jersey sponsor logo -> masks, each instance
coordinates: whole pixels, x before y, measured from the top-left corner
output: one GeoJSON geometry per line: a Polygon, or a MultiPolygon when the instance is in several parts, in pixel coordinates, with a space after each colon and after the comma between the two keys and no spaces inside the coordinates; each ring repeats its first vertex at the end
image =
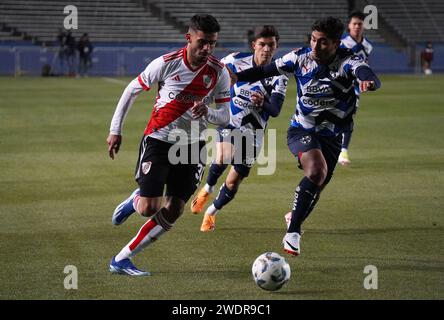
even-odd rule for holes
{"type": "Polygon", "coordinates": [[[243,108],[250,108],[252,106],[250,101],[245,101],[236,97],[233,98],[233,103],[237,106],[243,108]]]}
{"type": "Polygon", "coordinates": [[[306,88],[306,92],[309,93],[331,93],[332,91],[330,87],[328,86],[321,87],[315,86],[307,86],[306,88]]]}
{"type": "Polygon", "coordinates": [[[173,81],[177,81],[180,82],[181,80],[179,74],[178,74],[171,78],[173,81]]]}
{"type": "Polygon", "coordinates": [[[152,163],[153,162],[150,161],[142,163],[142,171],[144,175],[148,174],[149,170],[150,171],[152,163]]]}
{"type": "Polygon", "coordinates": [[[188,103],[203,100],[204,103],[209,104],[209,97],[203,97],[198,95],[194,95],[189,93],[183,92],[181,92],[177,94],[174,92],[169,92],[168,94],[168,98],[172,100],[175,100],[182,103],[188,103]]]}
{"type": "Polygon", "coordinates": [[[336,105],[336,100],[334,99],[327,100],[319,99],[302,98],[301,100],[304,105],[312,107],[331,107],[336,105]]]}

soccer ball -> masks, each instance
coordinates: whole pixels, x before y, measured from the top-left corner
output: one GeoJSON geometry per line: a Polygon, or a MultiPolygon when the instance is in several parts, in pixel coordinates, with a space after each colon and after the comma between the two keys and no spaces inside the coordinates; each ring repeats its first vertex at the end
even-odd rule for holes
{"type": "Polygon", "coordinates": [[[252,266],[252,272],[253,278],[257,285],[261,288],[268,291],[275,291],[280,289],[285,283],[289,281],[291,274],[291,270],[289,265],[283,257],[278,254],[274,252],[266,252],[257,257],[252,266]]]}

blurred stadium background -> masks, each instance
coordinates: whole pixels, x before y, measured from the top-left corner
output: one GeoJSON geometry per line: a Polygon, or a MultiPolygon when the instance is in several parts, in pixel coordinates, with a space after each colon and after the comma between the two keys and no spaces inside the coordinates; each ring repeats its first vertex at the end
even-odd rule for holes
{"type": "Polygon", "coordinates": [[[434,44],[435,60],[432,65],[434,72],[444,71],[444,2],[439,0],[396,0],[392,1],[376,0],[276,0],[271,1],[249,0],[216,0],[212,1],[194,0],[184,0],[179,2],[175,0],[77,0],[73,1],[59,0],[2,0],[0,4],[0,75],[41,75],[44,65],[50,66],[53,74],[61,73],[56,53],[58,49],[56,38],[66,16],[63,12],[65,5],[75,5],[78,10],[78,29],[72,31],[77,41],[83,33],[88,33],[94,46],[92,75],[123,76],[137,74],[154,58],[172,49],[183,46],[183,36],[189,17],[196,13],[210,13],[216,16],[221,23],[222,29],[216,55],[222,58],[227,52],[247,50],[247,30],[264,23],[276,25],[281,34],[281,47],[278,55],[303,45],[305,35],[310,34],[310,26],[316,18],[327,15],[339,16],[346,23],[349,12],[357,9],[361,10],[368,4],[376,6],[378,13],[378,29],[368,30],[365,35],[376,46],[370,57],[371,64],[378,73],[420,73],[420,52],[429,40],[434,44]]]}

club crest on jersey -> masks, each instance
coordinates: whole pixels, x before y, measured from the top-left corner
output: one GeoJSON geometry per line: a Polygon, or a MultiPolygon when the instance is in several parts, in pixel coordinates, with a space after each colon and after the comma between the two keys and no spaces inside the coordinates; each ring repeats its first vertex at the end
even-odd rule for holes
{"type": "Polygon", "coordinates": [[[222,137],[228,137],[230,135],[231,131],[230,129],[222,129],[220,133],[222,137]]]}
{"type": "Polygon", "coordinates": [[[142,171],[144,175],[148,174],[148,173],[150,170],[152,163],[153,162],[150,161],[142,163],[142,171]]]}
{"type": "Polygon", "coordinates": [[[305,136],[300,139],[301,143],[305,144],[309,144],[311,141],[311,136],[309,135],[307,135],[305,136]]]}
{"type": "Polygon", "coordinates": [[[203,82],[206,89],[207,87],[207,89],[211,86],[212,80],[212,79],[211,75],[203,75],[203,82]]]}

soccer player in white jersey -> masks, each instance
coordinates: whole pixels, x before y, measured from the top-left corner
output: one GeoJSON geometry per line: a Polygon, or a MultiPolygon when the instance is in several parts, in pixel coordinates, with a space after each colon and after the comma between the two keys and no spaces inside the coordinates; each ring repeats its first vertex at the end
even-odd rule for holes
{"type": "Polygon", "coordinates": [[[287,231],[283,239],[284,250],[293,255],[299,255],[301,251],[300,244],[302,223],[314,207],[321,191],[330,181],[339,156],[343,131],[350,126],[356,106],[356,94],[354,90],[354,84],[355,80],[359,81],[361,92],[375,90],[380,87],[380,81],[363,59],[355,54],[350,49],[339,48],[341,36],[344,30],[344,26],[338,18],[328,17],[317,21],[312,26],[310,46],[292,51],[269,65],[256,67],[232,75],[232,83],[239,81],[255,81],[259,79],[281,74],[294,74],[297,85],[297,96],[296,110],[291,120],[291,124],[287,134],[287,143],[290,150],[297,159],[304,172],[304,176],[297,186],[288,226],[287,231]]]}
{"type": "MultiPolygon", "coordinates": [[[[341,43],[341,47],[351,49],[355,54],[359,56],[367,63],[370,54],[373,49],[372,45],[364,36],[364,25],[365,15],[361,12],[351,12],[349,18],[348,29],[349,33],[342,38],[341,43]]],[[[345,131],[344,130],[340,156],[338,160],[341,165],[345,166],[351,163],[350,157],[348,152],[353,130],[353,126],[352,126],[345,131]]],[[[357,108],[359,103],[359,83],[354,84],[357,97],[357,108]]]]}
{"type": "MultiPolygon", "coordinates": [[[[219,138],[217,144],[217,155],[210,167],[205,186],[201,189],[191,203],[191,211],[196,214],[201,212],[210,195],[214,190],[217,181],[229,164],[232,165],[224,184],[222,185],[216,198],[206,211],[200,230],[205,232],[214,230],[216,214],[235,197],[241,183],[248,175],[256,157],[260,151],[263,136],[269,117],[275,117],[279,115],[284,100],[287,87],[288,78],[285,74],[250,83],[246,82],[238,82],[231,89],[230,118],[229,124],[218,128],[219,138]],[[242,136],[249,136],[242,140],[242,136]],[[237,146],[235,139],[239,139],[237,146]]],[[[250,68],[259,65],[265,65],[271,62],[278,46],[279,34],[276,28],[270,25],[265,25],[255,29],[252,44],[253,53],[233,53],[220,60],[233,72],[250,68]]]]}
{"type": "Polygon", "coordinates": [[[136,167],[135,178],[139,186],[132,194],[115,209],[112,219],[114,226],[123,223],[130,215],[136,211],[143,216],[150,218],[140,229],[136,236],[115,256],[111,260],[109,270],[113,273],[135,276],[147,276],[149,272],[140,270],[132,263],[131,258],[170,229],[183,212],[185,204],[199,185],[205,162],[199,155],[204,153],[205,138],[202,134],[208,122],[218,125],[226,125],[229,119],[230,83],[228,69],[212,55],[220,29],[219,23],[212,15],[195,15],[191,19],[188,31],[186,35],[187,45],[179,50],[162,56],[152,61],[142,73],[127,86],[117,106],[111,124],[109,136],[107,140],[109,155],[112,159],[119,150],[122,139],[121,133],[123,121],[137,95],[144,90],[149,90],[156,84],[158,92],[151,116],[144,133],[140,146],[139,156],[136,167]],[[207,107],[214,100],[217,109],[207,107]],[[178,165],[173,163],[184,158],[178,165]],[[165,197],[162,196],[166,185],[165,197]],[[180,135],[185,133],[185,139],[180,135]]]}

